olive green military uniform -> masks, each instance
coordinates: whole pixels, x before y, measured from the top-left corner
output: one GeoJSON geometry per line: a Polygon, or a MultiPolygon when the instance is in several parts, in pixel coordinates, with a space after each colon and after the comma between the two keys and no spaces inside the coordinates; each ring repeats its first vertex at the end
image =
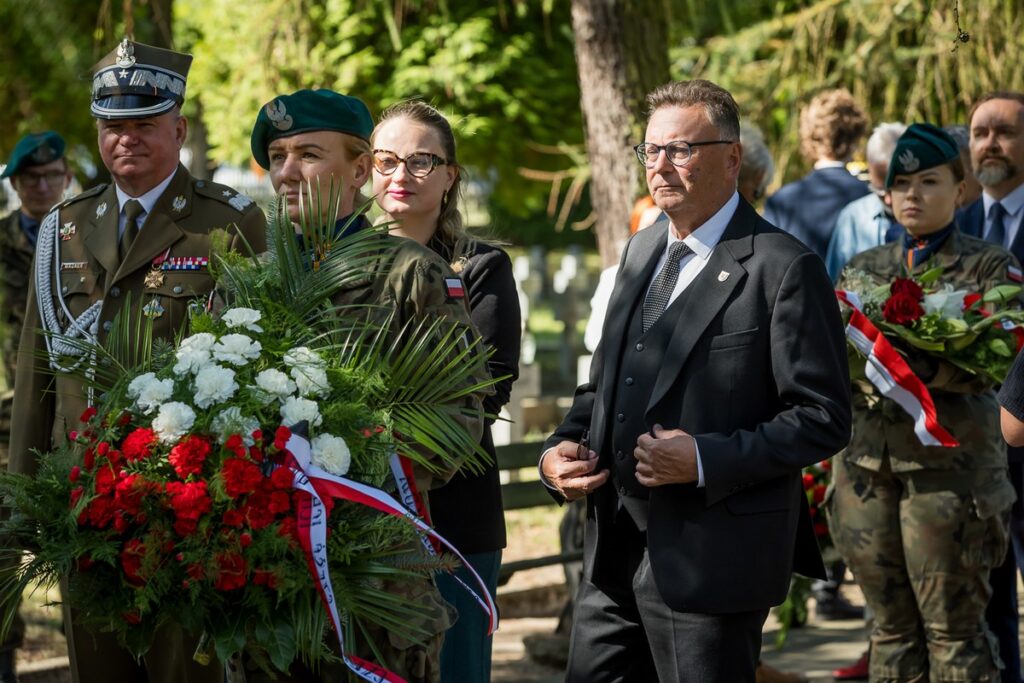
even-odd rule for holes
{"type": "MultiPolygon", "coordinates": [[[[985,627],[984,614],[991,593],[987,574],[1004,559],[1008,540],[1008,513],[1015,496],[1007,475],[1005,445],[1000,436],[998,407],[992,388],[965,371],[910,351],[907,361],[932,394],[940,423],[961,443],[957,448],[923,446],[915,435],[911,418],[892,400],[881,397],[862,375],[854,381],[854,429],[850,446],[836,457],[829,505],[830,528],[835,544],[856,577],[875,616],[870,661],[872,681],[990,681],[999,678],[995,640],[985,627]]],[[[1018,265],[1010,252],[954,230],[929,262],[914,268],[917,275],[938,264],[945,269],[939,283],[970,292],[982,292],[1007,281],[1008,267],[1018,265]]],[[[839,283],[840,290],[852,269],[866,272],[879,286],[905,275],[903,245],[897,241],[865,252],[853,258],[839,283]]]]}
{"type": "MultiPolygon", "coordinates": [[[[0,469],[7,469],[17,349],[18,341],[24,324],[26,302],[33,257],[34,247],[20,226],[20,211],[15,210],[0,222],[0,297],[0,351],[3,355],[3,368],[6,389],[0,397],[0,469]]],[[[19,611],[15,616],[7,637],[0,646],[0,650],[20,647],[23,641],[25,625],[19,611]]]]}
{"type": "MultiPolygon", "coordinates": [[[[445,319],[464,327],[469,335],[476,336],[464,298],[450,296],[444,279],[455,277],[447,263],[432,251],[411,240],[394,237],[381,237],[384,248],[374,267],[368,268],[365,278],[350,283],[335,296],[333,303],[338,306],[360,305],[367,319],[378,325],[389,323],[389,342],[398,341],[404,330],[422,320],[445,319]]],[[[391,586],[391,592],[402,594],[408,601],[417,603],[427,611],[427,617],[418,626],[432,635],[414,641],[406,640],[377,627],[368,627],[369,634],[385,661],[378,662],[410,683],[436,683],[440,681],[440,652],[444,632],[455,622],[454,610],[443,599],[432,580],[391,586]]],[[[249,683],[275,680],[296,683],[324,683],[347,680],[347,669],[341,664],[322,665],[317,674],[300,665],[293,666],[289,676],[268,677],[263,672],[252,669],[246,674],[249,683]]],[[[466,411],[455,417],[473,440],[479,440],[483,426],[481,394],[467,396],[461,407],[466,411]]],[[[450,479],[458,467],[451,467],[439,472],[430,472],[415,464],[412,471],[418,488],[421,492],[441,486],[450,479]]],[[[358,633],[356,653],[372,661],[377,661],[358,633]]],[[[483,353],[478,356],[480,372],[473,382],[487,376],[483,353]]]]}
{"type": "MultiPolygon", "coordinates": [[[[96,302],[102,302],[94,328],[100,340],[126,300],[131,299],[133,314],[152,316],[154,338],[171,340],[187,325],[190,306],[206,306],[215,283],[206,265],[190,270],[159,270],[157,263],[183,264],[210,257],[212,231],[227,230],[231,248],[241,248],[239,233],[258,252],[265,250],[265,217],[252,200],[225,186],[192,178],[183,166],[179,166],[169,185],[156,202],[122,262],[118,252],[119,205],[113,185],[95,188],[57,206],[42,223],[23,333],[18,354],[11,448],[11,470],[31,475],[37,471],[37,452],[44,453],[79,426],[79,417],[89,404],[83,385],[67,374],[53,373],[39,357],[46,353],[40,309],[50,309],[63,330],[96,302]],[[44,282],[50,293],[42,302],[37,299],[37,282],[44,282]],[[55,258],[44,259],[50,246],[60,251],[55,258]]],[[[95,633],[76,626],[65,608],[65,623],[75,683],[173,683],[222,682],[223,672],[218,665],[203,667],[192,662],[195,640],[170,631],[158,635],[152,650],[144,657],[144,669],[106,633],[95,633]]],[[[75,359],[60,358],[62,365],[75,359]]]]}

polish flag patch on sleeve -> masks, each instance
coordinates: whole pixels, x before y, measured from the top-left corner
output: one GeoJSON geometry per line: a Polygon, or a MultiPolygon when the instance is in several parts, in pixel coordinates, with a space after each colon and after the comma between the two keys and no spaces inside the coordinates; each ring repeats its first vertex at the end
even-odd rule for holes
{"type": "Polygon", "coordinates": [[[1007,272],[1007,276],[1009,280],[1020,283],[1020,282],[1024,281],[1024,274],[1020,268],[1012,265],[1009,265],[1007,272]]]}
{"type": "MultiPolygon", "coordinates": [[[[444,280],[447,296],[452,299],[461,299],[465,298],[465,292],[463,283],[460,278],[446,278],[444,280]]],[[[1020,271],[1018,269],[1018,276],[1020,275],[1020,271]]]]}

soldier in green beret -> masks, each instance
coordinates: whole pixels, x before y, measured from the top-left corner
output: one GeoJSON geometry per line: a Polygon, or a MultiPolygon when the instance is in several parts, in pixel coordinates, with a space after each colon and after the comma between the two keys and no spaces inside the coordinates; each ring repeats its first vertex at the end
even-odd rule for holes
{"type": "MultiPolygon", "coordinates": [[[[11,412],[18,342],[24,323],[30,273],[40,223],[48,211],[61,200],[70,183],[72,175],[64,155],[65,141],[57,132],[47,131],[25,135],[16,144],[0,178],[8,178],[20,201],[20,207],[0,221],[0,351],[3,355],[3,369],[6,390],[0,400],[0,468],[7,468],[11,412]]],[[[0,646],[0,683],[16,682],[14,650],[21,646],[24,634],[24,622],[17,614],[6,639],[0,646]]]]}
{"type": "MultiPolygon", "coordinates": [[[[71,334],[102,341],[127,298],[133,303],[132,316],[150,316],[154,338],[172,341],[188,324],[190,308],[210,302],[214,283],[208,267],[213,232],[226,231],[232,248],[242,248],[243,239],[258,252],[265,248],[265,217],[252,200],[225,186],[193,178],[178,159],[188,128],[181,111],[191,56],[126,40],[96,65],[92,85],[92,114],[97,120],[99,154],[114,182],[91,189],[54,207],[41,222],[24,329],[19,346],[13,415],[10,470],[33,475],[37,468],[35,452],[44,453],[65,440],[68,432],[79,428],[79,418],[91,401],[87,390],[66,370],[87,360],[79,349],[39,332],[71,334]]],[[[86,630],[77,624],[68,605],[63,611],[74,683],[223,683],[222,665],[202,666],[193,660],[199,634],[187,634],[174,625],[157,632],[154,645],[140,662],[119,646],[112,634],[86,630]]]]}
{"type": "MultiPolygon", "coordinates": [[[[250,141],[255,160],[269,172],[275,192],[287,200],[290,218],[297,224],[300,219],[299,196],[308,191],[306,185],[341,188],[336,219],[336,234],[363,229],[369,225],[363,215],[349,221],[357,207],[365,203],[358,191],[371,175],[372,161],[369,140],[374,125],[366,105],[357,98],[323,90],[303,90],[275,98],[260,109],[250,141]]],[[[378,324],[387,324],[392,339],[401,341],[405,326],[438,318],[449,320],[475,336],[461,282],[444,260],[433,251],[410,239],[381,235],[381,257],[361,281],[351,283],[334,298],[337,305],[381,304],[364,310],[378,324]]],[[[371,635],[386,661],[379,662],[411,683],[439,682],[439,659],[443,633],[453,622],[453,609],[442,599],[432,580],[415,585],[408,582],[393,589],[428,609],[433,616],[419,627],[430,636],[409,642],[376,628],[371,635]]],[[[482,396],[477,392],[464,400],[459,421],[471,438],[478,441],[483,429],[482,396]]],[[[413,470],[416,487],[421,493],[445,484],[455,471],[429,471],[417,465],[413,470]]],[[[318,673],[304,671],[298,664],[292,668],[295,678],[277,680],[345,680],[343,669],[324,665],[318,673]]],[[[263,681],[259,672],[249,672],[249,681],[263,681]]],[[[480,377],[486,377],[486,367],[480,355],[480,377]]],[[[362,655],[372,659],[368,650],[357,645],[362,655]]],[[[309,196],[303,196],[303,206],[310,207],[309,196]]]]}
{"type": "MultiPolygon", "coordinates": [[[[999,661],[994,640],[984,621],[990,596],[989,571],[1003,562],[1008,544],[1008,515],[1015,495],[1007,474],[1006,449],[999,432],[999,410],[992,387],[972,374],[909,348],[901,348],[914,372],[929,388],[940,422],[961,444],[954,448],[922,445],[915,433],[913,419],[891,399],[880,396],[863,375],[854,381],[854,431],[850,446],[836,457],[829,504],[830,528],[835,544],[855,575],[874,614],[870,662],[871,681],[999,681],[999,661]]],[[[866,277],[877,286],[939,266],[944,270],[937,284],[977,294],[1020,276],[1019,264],[1009,251],[959,232],[953,214],[965,190],[964,170],[956,143],[946,132],[928,124],[914,124],[902,135],[893,154],[886,182],[897,220],[907,231],[904,239],[858,254],[844,271],[838,288],[845,289],[851,280],[866,277]]]]}

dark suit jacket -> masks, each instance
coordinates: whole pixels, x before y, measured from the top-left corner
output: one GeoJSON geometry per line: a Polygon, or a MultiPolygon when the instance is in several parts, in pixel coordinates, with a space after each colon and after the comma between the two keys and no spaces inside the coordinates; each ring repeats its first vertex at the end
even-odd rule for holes
{"type": "Polygon", "coordinates": [[[839,214],[846,205],[870,192],[867,184],[853,176],[843,167],[815,169],[803,178],[783,186],[765,201],[765,220],[791,234],[824,259],[839,214]]]}
{"type": "MultiPolygon", "coordinates": [[[[656,583],[665,603],[679,611],[725,613],[768,608],[786,598],[792,569],[808,575],[825,576],[801,484],[801,468],[826,458],[845,447],[850,437],[851,412],[844,332],[836,299],[822,261],[796,240],[767,223],[743,200],[704,269],[684,293],[671,346],[641,380],[654,385],[645,413],[646,424],[683,429],[696,437],[707,486],[673,485],[651,488],[647,534],[649,557],[656,583]]],[[[667,220],[636,234],[626,245],[589,382],[579,387],[569,414],[545,445],[548,449],[563,440],[576,441],[587,426],[603,467],[610,466],[604,440],[616,371],[633,302],[643,296],[666,241],[667,220]]],[[[589,496],[584,575],[599,584],[612,575],[621,550],[611,543],[618,492],[607,484],[589,496]]]]}

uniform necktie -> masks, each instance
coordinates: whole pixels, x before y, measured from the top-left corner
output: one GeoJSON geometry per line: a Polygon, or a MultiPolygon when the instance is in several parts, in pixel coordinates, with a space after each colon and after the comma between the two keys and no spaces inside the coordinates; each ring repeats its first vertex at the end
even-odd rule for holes
{"type": "Polygon", "coordinates": [[[124,207],[124,211],[126,219],[124,228],[119,243],[119,257],[123,261],[139,231],[138,218],[144,212],[144,208],[140,202],[134,199],[126,201],[124,207]]]}
{"type": "Polygon", "coordinates": [[[1006,230],[1004,220],[1006,214],[1006,210],[1001,203],[997,201],[992,206],[990,210],[991,224],[987,238],[988,241],[996,244],[1003,248],[1005,244],[1006,230]]]}
{"type": "Polygon", "coordinates": [[[677,240],[669,249],[668,255],[662,268],[653,281],[644,303],[642,314],[643,332],[647,331],[661,315],[667,307],[679,276],[681,259],[694,252],[683,242],[677,240]]]}

